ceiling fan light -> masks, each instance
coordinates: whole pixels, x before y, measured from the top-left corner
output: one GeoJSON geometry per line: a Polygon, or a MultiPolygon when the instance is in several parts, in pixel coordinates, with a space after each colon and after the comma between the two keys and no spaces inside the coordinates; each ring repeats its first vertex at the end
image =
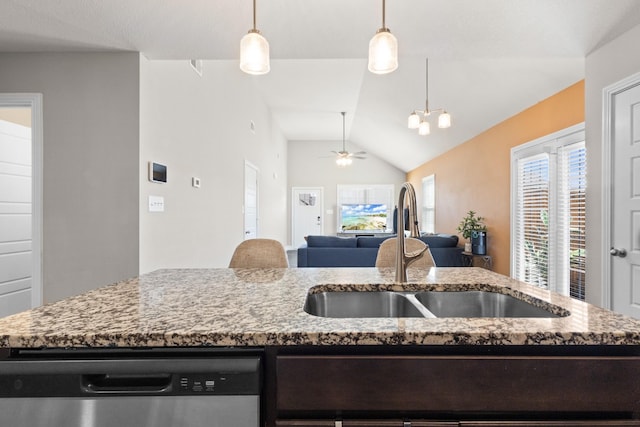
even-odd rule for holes
{"type": "Polygon", "coordinates": [[[341,167],[344,167],[349,165],[352,163],[352,159],[348,158],[350,157],[343,156],[341,156],[336,159],[336,164],[341,167]]]}
{"type": "Polygon", "coordinates": [[[420,123],[420,117],[415,110],[409,115],[408,120],[408,128],[411,129],[416,129],[419,127],[420,123]]]}
{"type": "Polygon", "coordinates": [[[369,53],[368,70],[375,74],[385,74],[390,73],[398,68],[398,47],[397,40],[393,34],[386,28],[380,28],[371,40],[369,44],[369,53]]]}
{"type": "Polygon", "coordinates": [[[269,45],[267,40],[262,36],[258,30],[252,29],[241,39],[240,65],[240,69],[246,73],[254,75],[260,75],[268,73],[270,70],[269,51],[269,45]]]}
{"type": "Polygon", "coordinates": [[[450,114],[445,111],[445,112],[441,113],[438,118],[438,127],[441,128],[447,128],[451,127],[451,118],[450,114]]]}
{"type": "Polygon", "coordinates": [[[419,124],[418,131],[419,135],[423,136],[431,134],[430,133],[430,125],[428,121],[424,120],[419,124]]]}

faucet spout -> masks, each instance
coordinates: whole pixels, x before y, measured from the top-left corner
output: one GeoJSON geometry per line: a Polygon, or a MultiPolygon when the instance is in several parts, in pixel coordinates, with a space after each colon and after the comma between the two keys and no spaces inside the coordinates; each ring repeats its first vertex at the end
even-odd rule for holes
{"type": "Polygon", "coordinates": [[[416,238],[419,237],[419,233],[417,215],[416,197],[414,188],[411,183],[405,182],[402,186],[400,190],[398,202],[398,213],[396,217],[397,242],[396,261],[396,277],[395,279],[397,283],[403,283],[407,282],[407,266],[413,261],[419,258],[427,249],[426,245],[422,249],[409,253],[405,250],[404,219],[404,213],[405,201],[408,206],[409,214],[410,237],[416,238]]]}

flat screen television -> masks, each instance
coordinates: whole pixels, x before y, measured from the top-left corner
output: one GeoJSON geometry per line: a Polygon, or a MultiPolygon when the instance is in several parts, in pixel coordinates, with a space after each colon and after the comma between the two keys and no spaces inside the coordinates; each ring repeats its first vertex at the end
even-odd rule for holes
{"type": "Polygon", "coordinates": [[[360,232],[364,231],[375,232],[383,232],[387,231],[388,212],[387,204],[341,204],[341,214],[340,227],[342,232],[360,232]]]}

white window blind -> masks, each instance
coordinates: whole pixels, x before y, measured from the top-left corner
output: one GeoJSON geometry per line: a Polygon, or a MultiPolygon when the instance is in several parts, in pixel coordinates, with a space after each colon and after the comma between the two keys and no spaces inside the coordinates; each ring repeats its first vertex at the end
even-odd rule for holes
{"type": "Polygon", "coordinates": [[[544,153],[519,159],[517,163],[518,175],[517,205],[515,223],[517,232],[516,237],[516,247],[518,251],[515,258],[516,278],[543,287],[548,287],[549,277],[549,226],[548,222],[549,200],[549,156],[544,153]]]}
{"type": "Polygon", "coordinates": [[[424,231],[428,233],[435,233],[435,175],[430,175],[422,179],[422,222],[421,231],[424,231]]]}
{"type": "Polygon", "coordinates": [[[564,235],[561,244],[561,253],[568,253],[569,257],[563,257],[561,269],[563,276],[562,283],[568,286],[568,294],[575,298],[584,300],[586,247],[586,150],[584,141],[561,147],[558,151],[559,169],[558,173],[560,189],[558,203],[559,214],[558,218],[563,230],[569,230],[564,235]]]}
{"type": "Polygon", "coordinates": [[[582,124],[512,149],[512,248],[511,273],[514,278],[580,299],[584,299],[585,234],[586,203],[586,151],[584,141],[584,125],[582,124]]]}

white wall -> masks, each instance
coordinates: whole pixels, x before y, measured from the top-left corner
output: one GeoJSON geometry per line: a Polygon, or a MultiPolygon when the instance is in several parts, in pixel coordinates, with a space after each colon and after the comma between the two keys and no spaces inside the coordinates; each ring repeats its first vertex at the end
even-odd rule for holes
{"type": "MultiPolygon", "coordinates": [[[[352,165],[343,168],[336,166],[335,157],[331,152],[340,150],[342,141],[291,141],[288,145],[289,164],[288,171],[289,184],[288,195],[291,199],[291,187],[324,187],[324,233],[328,235],[336,235],[337,225],[337,185],[370,184],[395,184],[395,194],[397,195],[401,185],[405,182],[406,174],[378,157],[368,154],[366,160],[354,160],[352,165]],[[327,214],[327,210],[332,210],[334,214],[327,214]]],[[[347,150],[352,151],[361,151],[361,148],[347,141],[347,150]]],[[[290,200],[287,207],[289,222],[291,215],[290,200]]],[[[288,234],[289,242],[291,241],[291,229],[288,234]]]]}
{"type": "Polygon", "coordinates": [[[587,216],[587,226],[589,230],[586,243],[588,258],[586,277],[586,292],[587,300],[593,304],[602,305],[602,282],[601,277],[604,263],[609,261],[609,257],[603,256],[603,247],[609,247],[610,243],[602,240],[601,228],[603,203],[602,198],[602,157],[603,89],[627,77],[640,71],[640,55],[637,54],[640,43],[640,26],[637,26],[608,44],[589,54],[586,59],[585,96],[586,109],[585,113],[586,135],[586,142],[588,157],[587,216]]]}
{"type": "Polygon", "coordinates": [[[34,92],[43,94],[43,167],[44,171],[43,206],[43,278],[44,302],[54,301],[138,274],[138,193],[139,55],[135,53],[25,53],[21,54],[0,54],[0,92],[34,92]]]}
{"type": "Polygon", "coordinates": [[[243,240],[243,219],[244,163],[246,159],[259,168],[259,236],[286,242],[287,172],[287,145],[281,133],[275,126],[270,111],[255,90],[253,82],[261,77],[247,75],[238,70],[237,61],[204,61],[202,78],[190,68],[188,61],[166,61],[141,59],[140,191],[140,272],[144,273],[160,268],[185,267],[227,267],[235,246],[243,240]],[[164,184],[150,183],[147,178],[147,161],[157,161],[168,166],[168,182],[164,184]],[[148,195],[164,196],[165,213],[148,213],[148,195]],[[201,179],[201,187],[197,190],[190,185],[193,175],[201,179]],[[255,134],[250,131],[250,121],[255,122],[255,134]]]}

